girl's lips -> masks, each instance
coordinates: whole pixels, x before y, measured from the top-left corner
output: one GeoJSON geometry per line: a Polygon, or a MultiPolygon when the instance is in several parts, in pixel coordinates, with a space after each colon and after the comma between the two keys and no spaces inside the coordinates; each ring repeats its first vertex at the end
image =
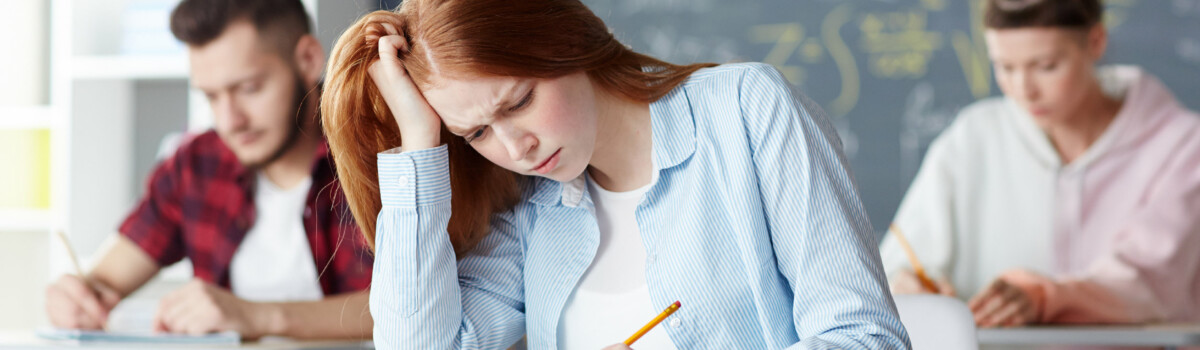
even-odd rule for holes
{"type": "Polygon", "coordinates": [[[551,155],[550,157],[537,167],[533,169],[536,172],[543,175],[549,173],[557,164],[559,160],[559,154],[561,151],[561,149],[551,155]]]}

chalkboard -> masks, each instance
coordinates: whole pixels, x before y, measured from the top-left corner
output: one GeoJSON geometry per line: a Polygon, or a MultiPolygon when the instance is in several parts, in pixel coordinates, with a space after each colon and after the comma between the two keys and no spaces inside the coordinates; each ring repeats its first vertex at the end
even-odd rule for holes
{"type": "MultiPolygon", "coordinates": [[[[873,226],[880,234],[887,226],[918,169],[928,144],[955,118],[958,110],[979,98],[1000,94],[993,78],[980,27],[983,2],[978,0],[748,0],[583,0],[611,28],[616,36],[633,49],[674,63],[757,61],[774,65],[799,89],[819,103],[837,125],[873,226]]],[[[1200,108],[1200,0],[1108,0],[1106,4],[1106,25],[1110,30],[1110,42],[1104,63],[1140,65],[1163,80],[1183,103],[1193,109],[1200,108]]]]}
{"type": "MultiPolygon", "coordinates": [[[[794,84],[823,107],[837,126],[852,164],[862,199],[878,234],[886,228],[921,163],[928,144],[955,118],[958,110],[980,98],[999,95],[982,38],[982,0],[582,0],[612,28],[619,40],[636,50],[674,63],[759,61],[774,65],[794,84]]],[[[1189,108],[1200,109],[1200,0],[1107,0],[1105,25],[1110,29],[1110,42],[1103,64],[1137,64],[1161,79],[1189,108]]],[[[399,0],[381,1],[381,8],[394,8],[399,0]]]]}

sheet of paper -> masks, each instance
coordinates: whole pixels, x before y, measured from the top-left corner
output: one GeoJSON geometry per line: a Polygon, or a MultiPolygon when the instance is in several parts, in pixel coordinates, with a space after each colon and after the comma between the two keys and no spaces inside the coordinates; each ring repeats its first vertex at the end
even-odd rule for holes
{"type": "Polygon", "coordinates": [[[199,336],[193,336],[177,334],[131,331],[90,331],[47,328],[37,329],[37,335],[45,339],[61,341],[77,341],[81,343],[94,343],[98,342],[111,343],[174,344],[238,345],[240,341],[240,335],[235,332],[227,332],[215,333],[199,336]]]}
{"type": "Polygon", "coordinates": [[[86,331],[66,329],[43,328],[36,331],[37,336],[44,339],[59,341],[72,341],[80,343],[127,343],[150,344],[193,344],[216,345],[236,345],[240,343],[240,335],[236,332],[228,332],[216,333],[200,336],[191,336],[178,334],[158,333],[152,331],[152,322],[157,306],[157,300],[132,298],[122,301],[110,314],[107,325],[107,331],[86,331]]]}

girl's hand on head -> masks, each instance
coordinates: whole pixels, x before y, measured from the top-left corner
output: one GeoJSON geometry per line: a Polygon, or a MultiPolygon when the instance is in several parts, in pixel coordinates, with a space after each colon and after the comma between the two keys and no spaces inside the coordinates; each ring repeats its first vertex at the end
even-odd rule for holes
{"type": "Polygon", "coordinates": [[[390,23],[382,23],[379,29],[369,31],[365,40],[378,42],[379,59],[373,62],[368,69],[368,73],[383,98],[396,121],[400,131],[402,151],[411,151],[438,147],[440,142],[441,119],[427,102],[409,76],[399,57],[401,52],[408,52],[409,48],[408,43],[404,36],[390,23]]]}

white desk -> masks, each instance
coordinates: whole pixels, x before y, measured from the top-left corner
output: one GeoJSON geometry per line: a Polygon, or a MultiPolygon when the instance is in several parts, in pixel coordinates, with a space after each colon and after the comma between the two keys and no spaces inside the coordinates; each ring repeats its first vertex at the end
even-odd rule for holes
{"type": "Polygon", "coordinates": [[[979,329],[977,334],[980,344],[985,345],[1087,345],[1110,346],[1157,346],[1171,349],[1176,347],[1200,345],[1200,324],[1164,324],[1160,325],[1085,326],[1042,326],[990,329],[979,329]]]}
{"type": "Polygon", "coordinates": [[[279,338],[265,338],[261,341],[245,342],[239,345],[174,345],[152,344],[108,343],[87,343],[51,341],[40,338],[32,331],[0,331],[0,349],[40,349],[44,350],[59,349],[72,349],[83,348],[99,350],[137,349],[297,349],[348,350],[374,349],[372,342],[368,341],[296,341],[279,338]]]}

